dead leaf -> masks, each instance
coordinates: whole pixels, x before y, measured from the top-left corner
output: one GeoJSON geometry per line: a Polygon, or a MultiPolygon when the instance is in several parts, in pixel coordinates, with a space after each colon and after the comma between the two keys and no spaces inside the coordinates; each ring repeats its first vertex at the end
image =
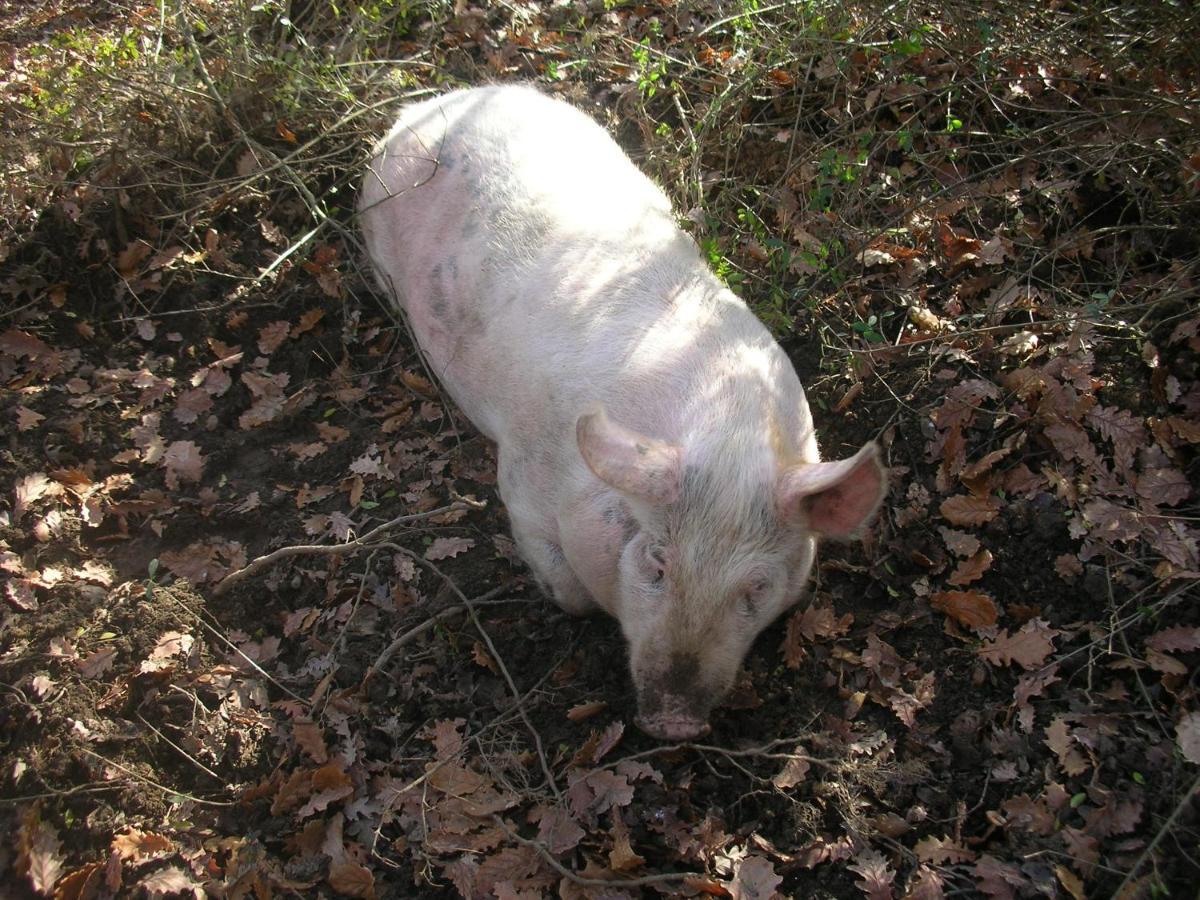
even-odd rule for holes
{"type": "Polygon", "coordinates": [[[772,779],[772,783],[781,790],[787,790],[803,782],[812,766],[808,759],[800,756],[794,756],[787,760],[782,769],[772,779]]]}
{"type": "Polygon", "coordinates": [[[1091,768],[1090,764],[1076,746],[1071,736],[1065,717],[1060,715],[1055,717],[1051,724],[1046,730],[1046,738],[1044,742],[1056,755],[1064,772],[1071,777],[1076,777],[1083,774],[1091,768]]]}
{"type": "Polygon", "coordinates": [[[980,579],[994,561],[991,552],[986,549],[981,549],[971,557],[961,563],[947,579],[948,583],[955,586],[964,586],[980,579]]]}
{"type": "Polygon", "coordinates": [[[560,807],[551,807],[541,806],[530,812],[530,820],[539,822],[537,840],[554,855],[561,855],[574,849],[584,837],[586,833],[570,815],[566,810],[560,807]]]}
{"type": "Polygon", "coordinates": [[[971,557],[980,550],[980,543],[977,537],[968,533],[947,528],[939,525],[938,530],[942,537],[945,545],[950,552],[960,557],[971,557]]]}
{"type": "Polygon", "coordinates": [[[98,649],[76,663],[76,667],[85,678],[96,678],[111,668],[117,652],[114,647],[98,649]]]}
{"type": "Polygon", "coordinates": [[[1059,882],[1074,900],[1086,900],[1087,895],[1082,880],[1063,865],[1057,863],[1054,868],[1055,874],[1059,882]]]}
{"type": "Polygon", "coordinates": [[[893,884],[895,879],[895,873],[884,856],[874,849],[867,849],[860,852],[855,858],[855,862],[846,867],[862,877],[855,882],[869,900],[891,900],[894,896],[893,884]]]}
{"type": "Polygon", "coordinates": [[[997,498],[966,495],[958,495],[949,498],[942,502],[939,508],[940,514],[952,524],[958,526],[969,526],[985,524],[995,518],[1001,508],[997,498]]]}
{"type": "Polygon", "coordinates": [[[1025,887],[1028,883],[1016,865],[1002,862],[989,855],[985,855],[976,862],[974,869],[978,887],[980,891],[997,900],[1011,900],[1017,896],[1017,891],[1025,887]]]}
{"type": "Polygon", "coordinates": [[[44,895],[50,894],[62,873],[63,861],[61,853],[61,842],[54,827],[49,823],[41,820],[34,811],[22,822],[18,842],[23,864],[34,890],[44,895]]]}
{"type": "Polygon", "coordinates": [[[975,852],[963,846],[957,841],[951,838],[937,838],[930,836],[919,840],[914,848],[918,858],[921,862],[935,865],[958,864],[972,861],[975,857],[975,852]]]}
{"type": "Polygon", "coordinates": [[[187,892],[196,896],[202,896],[203,886],[197,882],[186,872],[178,866],[170,866],[153,873],[140,881],[139,885],[144,889],[149,897],[154,898],[187,892]]]}
{"type": "Polygon", "coordinates": [[[1193,711],[1182,716],[1176,727],[1177,740],[1181,753],[1185,759],[1194,764],[1200,764],[1200,711],[1193,711]]]}
{"type": "Polygon", "coordinates": [[[174,852],[176,848],[174,843],[168,838],[160,834],[144,832],[135,828],[130,828],[127,832],[113,836],[110,847],[121,859],[140,863],[158,856],[174,852]]]}
{"type": "MultiPolygon", "coordinates": [[[[931,596],[930,605],[935,609],[945,613],[960,624],[973,629],[977,629],[994,625],[998,618],[997,607],[989,595],[978,591],[942,591],[931,596]]],[[[986,549],[980,553],[989,553],[986,549]]],[[[964,565],[970,563],[969,559],[964,565]]]]}
{"type": "Polygon", "coordinates": [[[475,544],[474,540],[460,537],[445,537],[435,539],[425,551],[424,558],[430,561],[436,561],[457,556],[472,548],[475,544]]]}
{"type": "Polygon", "coordinates": [[[328,752],[324,738],[324,730],[320,725],[308,719],[296,719],[293,723],[293,736],[298,746],[303,751],[319,765],[326,763],[328,759],[328,752]]]}
{"type": "Polygon", "coordinates": [[[474,643],[472,656],[475,663],[481,667],[489,670],[494,674],[501,674],[497,664],[488,652],[482,641],[476,640],[474,643]]]}
{"type": "Polygon", "coordinates": [[[745,857],[738,867],[736,876],[729,887],[730,897],[734,900],[771,900],[783,879],[776,873],[772,864],[768,859],[755,855],[745,857]]]}
{"type": "Polygon", "coordinates": [[[198,446],[193,441],[175,441],[166,447],[162,460],[162,464],[166,471],[166,484],[169,489],[174,490],[179,487],[180,480],[195,483],[201,480],[204,462],[203,457],[198,446]]]}
{"type": "Polygon", "coordinates": [[[258,349],[264,356],[268,356],[272,353],[289,337],[291,330],[291,325],[287,321],[278,320],[262,327],[259,332],[257,342],[258,349]]]}
{"type": "Polygon", "coordinates": [[[100,888],[105,879],[107,864],[103,862],[91,862],[62,878],[57,884],[54,890],[54,900],[90,900],[100,894],[100,888]]]}
{"type": "Polygon", "coordinates": [[[345,861],[330,865],[328,880],[331,887],[339,893],[349,897],[365,898],[369,900],[375,897],[375,887],[373,874],[369,868],[350,861],[345,861]]]}
{"type": "Polygon", "coordinates": [[[607,701],[592,701],[585,703],[576,705],[568,710],[566,714],[568,719],[573,722],[583,721],[594,716],[608,707],[607,701]]]}
{"type": "Polygon", "coordinates": [[[610,865],[613,871],[625,873],[635,870],[645,864],[645,859],[636,853],[631,846],[628,828],[623,819],[620,815],[614,815],[612,827],[610,833],[614,845],[608,856],[610,865]]]}
{"type": "Polygon", "coordinates": [[[1043,619],[1035,618],[1026,623],[1016,634],[1010,636],[1005,629],[995,640],[985,642],[978,652],[979,656],[993,665],[1001,666],[1016,663],[1028,671],[1040,667],[1054,649],[1053,638],[1060,633],[1051,627],[1043,619]]]}

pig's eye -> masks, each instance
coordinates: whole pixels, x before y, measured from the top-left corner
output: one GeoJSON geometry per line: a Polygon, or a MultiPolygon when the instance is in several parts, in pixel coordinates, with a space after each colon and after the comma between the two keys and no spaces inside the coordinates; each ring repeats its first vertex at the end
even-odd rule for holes
{"type": "Polygon", "coordinates": [[[661,546],[649,545],[644,548],[642,562],[644,574],[648,582],[655,587],[661,586],[665,576],[665,555],[661,546]]]}
{"type": "Polygon", "coordinates": [[[752,616],[757,613],[762,602],[770,588],[770,584],[764,579],[756,579],[745,586],[742,598],[742,607],[745,614],[752,616]]]}

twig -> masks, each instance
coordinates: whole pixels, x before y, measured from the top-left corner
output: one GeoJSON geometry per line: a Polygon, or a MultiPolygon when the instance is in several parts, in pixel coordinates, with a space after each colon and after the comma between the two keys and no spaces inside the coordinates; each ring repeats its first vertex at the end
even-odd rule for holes
{"type": "Polygon", "coordinates": [[[540,734],[529,719],[522,700],[522,693],[517,687],[503,659],[479,617],[473,600],[467,597],[453,580],[434,564],[408,549],[398,545],[390,545],[396,550],[407,555],[419,564],[429,569],[456,595],[466,610],[476,630],[480,635],[503,677],[513,697],[516,708],[534,741],[541,767],[548,786],[557,799],[562,797],[549,765],[541,739],[540,734]]]}
{"type": "Polygon", "coordinates": [[[133,778],[171,795],[177,796],[203,805],[219,807],[228,807],[236,805],[236,801],[216,801],[208,800],[168,787],[157,782],[97,753],[85,747],[79,747],[83,752],[99,760],[105,764],[113,767],[133,778]]]}
{"type": "Polygon", "coordinates": [[[219,782],[225,783],[227,781],[211,769],[206,766],[169,738],[160,730],[148,722],[139,712],[137,715],[142,724],[148,728],[167,744],[198,768],[219,782]]]}
{"type": "Polygon", "coordinates": [[[335,555],[370,546],[372,540],[385,531],[402,525],[459,510],[478,507],[463,499],[459,499],[446,506],[425,512],[399,516],[376,527],[366,534],[343,543],[331,545],[294,545],[282,548],[257,558],[241,569],[227,575],[213,589],[213,596],[220,596],[236,583],[257,573],[281,559],[302,555],[335,555]]]}
{"type": "MultiPolygon", "coordinates": [[[[378,672],[386,666],[397,651],[442,621],[466,612],[466,606],[462,604],[455,604],[441,610],[399,636],[383,651],[368,669],[363,678],[364,685],[378,672]]],[[[503,584],[496,587],[475,598],[471,602],[477,604],[482,604],[508,589],[511,585],[503,584]]]]}
{"type": "Polygon", "coordinates": [[[1188,790],[1180,800],[1173,811],[1136,861],[1130,868],[1112,896],[1117,897],[1123,896],[1125,889],[1162,840],[1169,832],[1185,808],[1196,794],[1200,791],[1200,776],[1197,776],[1188,790]]]}
{"type": "Polygon", "coordinates": [[[562,876],[579,885],[614,888],[623,888],[636,887],[690,879],[704,879],[706,874],[698,872],[662,873],[630,879],[605,879],[582,876],[568,869],[553,856],[547,848],[537,841],[523,837],[512,830],[498,814],[492,814],[493,821],[505,832],[507,836],[521,844],[534,848],[552,868],[562,876]]]}
{"type": "Polygon", "coordinates": [[[253,669],[270,683],[309,709],[310,703],[288,688],[277,680],[260,665],[227,637],[204,619],[202,615],[194,611],[173,595],[170,590],[158,590],[155,596],[164,596],[193,616],[197,622],[213,636],[223,643],[253,669]]]}

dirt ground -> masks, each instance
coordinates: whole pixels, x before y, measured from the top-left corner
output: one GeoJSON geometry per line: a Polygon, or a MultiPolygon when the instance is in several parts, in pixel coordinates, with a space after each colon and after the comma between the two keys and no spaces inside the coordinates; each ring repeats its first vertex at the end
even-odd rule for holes
{"type": "MultiPolygon", "coordinates": [[[[878,439],[890,470],[890,498],[863,543],[823,545],[811,593],[760,636],[701,744],[665,745],[639,732],[620,628],[605,616],[574,620],[543,599],[514,549],[496,489],[495,451],[441,395],[361,266],[346,189],[329,199],[332,227],[281,260],[307,224],[300,204],[250,185],[215,195],[187,228],[166,215],[150,176],[117,160],[67,172],[29,218],[0,234],[0,579],[0,824],[0,893],[14,896],[747,897],[1193,897],[1200,872],[1196,444],[1200,439],[1197,195],[1200,149],[1164,125],[1157,138],[1190,166],[1138,182],[980,149],[969,181],[918,206],[896,228],[844,247],[840,274],[798,256],[778,269],[776,247],[828,246],[846,219],[790,204],[825,176],[801,167],[755,224],[747,216],[718,255],[751,276],[737,287],[778,332],[809,392],[824,454],[833,459],[878,439]]],[[[649,109],[688,143],[668,95],[606,77],[543,84],[604,119],[637,162],[668,182],[649,109]]],[[[702,164],[730,181],[787,169],[796,151],[778,136],[806,107],[778,75],[773,99],[746,102],[736,156],[715,145],[702,164]]],[[[705,59],[677,11],[622,7],[592,21],[595,28],[658,36],[705,59]]],[[[481,20],[462,6],[435,39],[488,64],[481,20]]],[[[66,19],[9,21],[8,64],[66,19]]],[[[903,169],[903,138],[862,164],[919,183],[941,163],[903,169]]],[[[1110,114],[1116,101],[1095,78],[1070,103],[1110,114]]],[[[934,46],[890,65],[941,72],[934,46]]],[[[1196,124],[1195,87],[1165,94],[1196,124]]],[[[1185,64],[1153,76],[1187,84],[1185,64]]],[[[517,66],[491,78],[545,77],[517,66]]],[[[895,83],[877,72],[885,105],[895,83]]],[[[712,233],[689,217],[702,248],[712,233]]]]}

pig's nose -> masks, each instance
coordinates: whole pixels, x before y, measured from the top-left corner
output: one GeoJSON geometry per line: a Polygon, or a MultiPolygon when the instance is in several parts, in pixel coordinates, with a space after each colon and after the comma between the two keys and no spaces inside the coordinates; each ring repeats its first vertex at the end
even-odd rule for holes
{"type": "Polygon", "coordinates": [[[711,727],[702,719],[690,716],[677,714],[658,714],[642,717],[636,717],[635,724],[650,736],[660,740],[671,741],[681,741],[694,740],[710,733],[711,727]]]}

